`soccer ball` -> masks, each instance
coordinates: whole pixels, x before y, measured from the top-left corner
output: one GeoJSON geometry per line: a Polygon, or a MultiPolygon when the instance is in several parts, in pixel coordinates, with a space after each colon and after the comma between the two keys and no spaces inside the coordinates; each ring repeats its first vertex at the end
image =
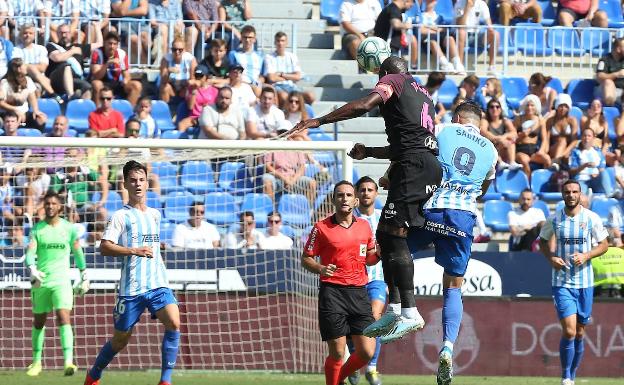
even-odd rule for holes
{"type": "Polygon", "coordinates": [[[356,60],[361,68],[369,72],[378,73],[381,65],[385,59],[391,56],[391,51],[386,41],[378,37],[368,37],[359,44],[357,49],[356,60]]]}

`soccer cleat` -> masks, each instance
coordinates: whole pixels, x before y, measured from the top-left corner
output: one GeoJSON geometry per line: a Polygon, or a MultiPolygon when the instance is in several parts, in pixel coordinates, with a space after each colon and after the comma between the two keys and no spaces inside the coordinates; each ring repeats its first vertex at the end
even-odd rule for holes
{"type": "Polygon", "coordinates": [[[172,384],[166,381],[161,380],[158,384],[159,385],[170,385],[172,384]]]}
{"type": "Polygon", "coordinates": [[[386,313],[380,317],[380,319],[374,322],[368,326],[364,329],[363,334],[368,337],[375,337],[384,335],[390,332],[393,328],[400,318],[400,316],[394,313],[390,312],[391,313],[386,313]]]}
{"type": "Polygon", "coordinates": [[[78,368],[77,367],[77,366],[72,363],[66,363],[64,366],[64,375],[66,376],[70,376],[74,375],[78,368]]]}
{"type": "Polygon", "coordinates": [[[365,377],[369,384],[370,385],[382,385],[382,383],[379,374],[376,370],[370,370],[365,373],[365,377]]]}
{"type": "Polygon", "coordinates": [[[380,338],[380,343],[385,344],[394,341],[403,337],[411,332],[417,331],[423,328],[425,324],[425,320],[421,317],[414,319],[406,318],[400,315],[399,319],[391,330],[380,338]]]}
{"type": "Polygon", "coordinates": [[[438,385],[448,385],[451,383],[453,374],[452,357],[452,352],[449,348],[445,346],[441,351],[439,355],[439,365],[436,379],[438,385]]]}
{"type": "Polygon", "coordinates": [[[89,372],[88,371],[83,385],[99,385],[100,381],[99,379],[95,380],[90,376],[89,372]]]}
{"type": "Polygon", "coordinates": [[[359,383],[360,379],[360,374],[358,370],[356,370],[348,376],[348,382],[352,385],[356,385],[359,383]]]}
{"type": "Polygon", "coordinates": [[[34,362],[27,367],[27,369],[28,369],[26,373],[28,376],[33,376],[31,377],[37,376],[41,373],[42,369],[42,365],[40,361],[36,361],[38,362],[34,362]]]}
{"type": "Polygon", "coordinates": [[[574,385],[574,381],[568,378],[564,378],[566,379],[562,379],[561,384],[562,385],[574,385]]]}

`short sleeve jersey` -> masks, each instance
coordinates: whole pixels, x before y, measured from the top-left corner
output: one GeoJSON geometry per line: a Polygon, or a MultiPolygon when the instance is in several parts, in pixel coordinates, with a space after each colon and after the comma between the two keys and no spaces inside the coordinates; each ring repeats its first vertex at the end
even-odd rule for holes
{"type": "MultiPolygon", "coordinates": [[[[369,224],[374,235],[376,232],[376,230],[381,217],[381,209],[375,209],[373,214],[369,216],[369,215],[362,214],[358,208],[354,208],[354,214],[359,218],[365,219],[369,224]]],[[[383,269],[381,260],[376,265],[366,266],[368,275],[368,281],[371,282],[376,280],[380,281],[384,281],[383,269]]]]}
{"type": "Polygon", "coordinates": [[[70,261],[71,247],[77,238],[76,228],[71,223],[64,219],[60,219],[58,223],[53,226],[44,221],[38,222],[32,229],[30,235],[31,239],[37,242],[37,247],[36,251],[37,259],[36,265],[38,270],[47,274],[42,286],[51,287],[70,281],[70,261]]]}
{"type": "Polygon", "coordinates": [[[162,287],[168,287],[165,266],[160,253],[160,225],[161,215],[158,210],[149,207],[145,212],[127,205],[113,214],[106,227],[102,240],[108,240],[119,245],[127,247],[140,247],[147,246],[151,248],[153,257],[149,258],[132,255],[122,257],[122,263],[119,296],[134,296],[162,287]]]}
{"type": "Polygon", "coordinates": [[[429,151],[437,156],[437,141],[434,135],[434,125],[435,111],[433,102],[427,90],[421,86],[408,74],[390,74],[381,78],[371,93],[377,93],[382,97],[383,101],[380,109],[385,122],[386,132],[390,146],[391,159],[396,160],[411,154],[429,151]]]}
{"type": "Polygon", "coordinates": [[[352,223],[347,229],[337,223],[334,214],[322,220],[316,223],[313,228],[304,248],[304,253],[311,256],[319,256],[321,265],[335,264],[337,268],[333,276],[329,277],[320,276],[321,282],[347,286],[365,286],[368,282],[366,266],[366,258],[367,252],[375,247],[371,229],[367,221],[354,216],[352,223]]]}
{"type": "Polygon", "coordinates": [[[554,215],[549,218],[541,229],[539,237],[545,240],[550,240],[554,235],[556,239],[556,246],[555,255],[563,259],[569,267],[559,270],[552,269],[552,287],[563,287],[579,289],[593,287],[594,283],[594,276],[590,260],[579,266],[574,265],[571,256],[577,252],[589,252],[593,246],[606,238],[608,234],[599,216],[590,210],[582,208],[574,217],[566,215],[565,208],[557,210],[554,215]]]}
{"type": "MultiPolygon", "coordinates": [[[[103,81],[108,82],[114,81],[115,82],[123,81],[123,72],[129,69],[129,65],[128,58],[125,51],[119,48],[113,53],[113,58],[118,59],[118,63],[109,65],[105,75],[103,81]]],[[[93,51],[91,58],[91,65],[96,64],[100,65],[104,65],[108,62],[108,58],[106,57],[102,48],[98,48],[93,51]]]]}
{"type": "MultiPolygon", "coordinates": [[[[614,73],[619,71],[624,68],[624,59],[620,60],[615,59],[611,53],[610,53],[600,58],[597,64],[596,71],[598,73],[603,72],[607,74],[614,73]]],[[[617,88],[624,88],[624,77],[620,77],[613,80],[617,88]]]]}

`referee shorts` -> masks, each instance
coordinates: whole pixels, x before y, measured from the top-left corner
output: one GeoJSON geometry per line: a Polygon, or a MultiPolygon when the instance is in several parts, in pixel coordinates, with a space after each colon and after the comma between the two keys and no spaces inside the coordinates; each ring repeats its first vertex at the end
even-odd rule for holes
{"type": "Polygon", "coordinates": [[[345,286],[325,283],[321,283],[319,291],[318,310],[320,333],[323,341],[326,341],[349,335],[362,335],[364,329],[374,321],[374,320],[366,286],[345,286]]]}
{"type": "Polygon", "coordinates": [[[422,227],[425,221],[423,211],[423,206],[440,184],[442,177],[442,170],[438,159],[429,151],[413,154],[394,162],[389,173],[389,190],[385,205],[382,211],[380,221],[399,228],[416,227],[422,227]]]}

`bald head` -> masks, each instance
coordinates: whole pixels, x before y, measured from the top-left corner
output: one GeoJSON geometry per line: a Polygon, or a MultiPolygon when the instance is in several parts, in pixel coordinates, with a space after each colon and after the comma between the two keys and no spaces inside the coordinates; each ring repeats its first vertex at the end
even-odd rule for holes
{"type": "Polygon", "coordinates": [[[64,136],[68,127],[68,119],[63,115],[58,115],[55,119],[53,124],[52,135],[58,137],[60,137],[64,136]]]}

